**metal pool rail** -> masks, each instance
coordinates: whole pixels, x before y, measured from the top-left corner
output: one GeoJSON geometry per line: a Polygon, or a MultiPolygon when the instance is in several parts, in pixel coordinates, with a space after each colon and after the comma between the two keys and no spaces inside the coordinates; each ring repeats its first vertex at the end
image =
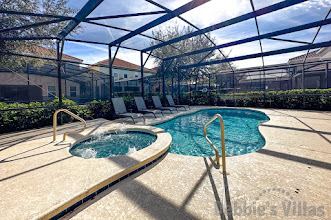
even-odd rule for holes
{"type": "Polygon", "coordinates": [[[56,135],[57,119],[57,114],[60,112],[64,112],[75,118],[80,121],[83,122],[84,126],[80,131],[71,131],[64,133],[63,138],[63,140],[64,142],[67,134],[73,134],[71,133],[77,134],[84,131],[86,129],[87,125],[85,121],[85,120],[73,113],[66,109],[60,109],[56,111],[55,112],[53,116],[53,141],[56,141],[56,135]]]}
{"type": "Polygon", "coordinates": [[[221,134],[222,152],[222,170],[224,174],[226,173],[226,169],[225,152],[225,143],[224,122],[222,116],[219,114],[215,114],[213,117],[204,124],[204,135],[206,139],[210,144],[213,148],[215,150],[216,158],[217,165],[220,165],[219,158],[219,151],[207,136],[207,125],[208,125],[213,121],[218,118],[220,122],[221,134]]]}

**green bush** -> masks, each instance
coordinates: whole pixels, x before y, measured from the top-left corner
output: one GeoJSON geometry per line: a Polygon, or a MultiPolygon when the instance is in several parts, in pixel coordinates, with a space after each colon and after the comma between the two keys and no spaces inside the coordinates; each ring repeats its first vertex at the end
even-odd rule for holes
{"type": "MultiPolygon", "coordinates": [[[[15,103],[7,104],[9,103],[0,102],[0,133],[3,133],[41,127],[48,126],[52,125],[52,119],[54,112],[58,109],[59,103],[59,99],[55,99],[50,103],[46,104],[43,102],[31,102],[27,104],[21,103],[15,103]]],[[[112,107],[110,102],[106,101],[94,101],[86,105],[77,105],[74,101],[67,99],[63,97],[63,107],[83,118],[86,120],[90,119],[99,118],[113,119],[112,116],[112,107]]],[[[73,122],[75,119],[69,115],[65,114],[59,113],[61,119],[58,119],[59,123],[64,123],[73,122]]]]}
{"type": "Polygon", "coordinates": [[[308,89],[304,91],[301,89],[294,89],[296,90],[280,91],[270,91],[265,93],[261,92],[235,93],[234,95],[238,106],[257,107],[279,108],[292,109],[322,110],[331,110],[330,99],[331,101],[331,89],[308,89]]]}
{"type": "MultiPolygon", "coordinates": [[[[304,91],[296,88],[297,90],[260,92],[254,92],[227,94],[219,94],[213,91],[204,93],[200,92],[182,93],[180,103],[175,99],[176,104],[224,106],[253,107],[293,109],[324,110],[331,110],[331,89],[308,89],[304,91]]],[[[21,103],[11,103],[11,104],[0,102],[0,133],[3,133],[47,126],[52,125],[52,117],[59,104],[59,100],[55,99],[50,103],[46,104],[43,102],[31,102],[27,104],[21,103]]],[[[88,104],[84,105],[78,105],[73,101],[63,97],[63,107],[85,119],[85,120],[99,118],[114,119],[114,111],[111,102],[107,101],[95,100],[88,104]]],[[[136,108],[133,96],[123,96],[127,109],[136,111],[136,108]]],[[[144,99],[148,108],[154,108],[152,97],[153,93],[148,93],[144,99]]],[[[66,123],[74,121],[75,119],[66,114],[62,114],[62,118],[59,122],[66,123]]],[[[162,105],[167,106],[167,101],[162,105]]],[[[163,102],[162,96],[160,96],[161,101],[163,102]]]]}
{"type": "Polygon", "coordinates": [[[32,102],[28,104],[16,103],[10,104],[4,103],[0,103],[0,133],[2,133],[32,128],[41,127],[45,126],[50,124],[52,120],[52,115],[56,109],[47,107],[45,103],[36,102],[32,102]],[[8,109],[12,109],[8,111],[2,111],[8,109]]]}
{"type": "Polygon", "coordinates": [[[100,118],[113,119],[113,109],[112,104],[108,101],[102,101],[100,100],[98,101],[95,100],[88,104],[87,104],[83,110],[84,112],[84,118],[87,119],[100,118]]]}
{"type": "Polygon", "coordinates": [[[210,105],[227,106],[250,107],[278,108],[293,109],[323,110],[331,110],[331,89],[306,89],[304,93],[302,89],[295,89],[294,90],[282,91],[271,91],[264,93],[263,91],[253,92],[238,93],[218,94],[214,92],[208,92],[204,93],[200,92],[183,93],[181,99],[181,103],[185,104],[198,105],[210,105]]]}

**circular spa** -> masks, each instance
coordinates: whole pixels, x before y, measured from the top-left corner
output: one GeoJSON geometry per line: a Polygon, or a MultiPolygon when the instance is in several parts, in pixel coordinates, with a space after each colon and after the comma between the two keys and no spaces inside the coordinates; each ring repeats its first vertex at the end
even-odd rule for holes
{"type": "Polygon", "coordinates": [[[133,131],[126,131],[128,132],[115,133],[99,134],[93,137],[83,141],[73,146],[69,151],[72,155],[80,157],[87,159],[92,158],[106,158],[130,154],[149,146],[156,141],[156,136],[148,133],[133,131]]]}
{"type": "MultiPolygon", "coordinates": [[[[269,117],[262,112],[252,110],[226,109],[213,109],[211,110],[204,110],[191,114],[178,117],[171,120],[154,126],[161,128],[170,133],[173,139],[169,151],[171,153],[195,156],[203,156],[203,157],[215,155],[215,152],[205,138],[203,128],[205,123],[216,114],[220,114],[224,120],[225,130],[225,149],[227,157],[245,154],[257,151],[265,145],[265,139],[260,133],[258,127],[263,122],[269,121],[269,117]]],[[[208,136],[221,153],[221,142],[220,125],[217,119],[207,126],[207,132],[208,136]]]]}

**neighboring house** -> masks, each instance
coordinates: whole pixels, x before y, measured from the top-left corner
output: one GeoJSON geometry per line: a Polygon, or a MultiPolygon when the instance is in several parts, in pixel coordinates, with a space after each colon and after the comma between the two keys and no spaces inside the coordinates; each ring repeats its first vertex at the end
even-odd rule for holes
{"type": "MultiPolygon", "coordinates": [[[[238,82],[237,80],[239,91],[237,92],[244,91],[251,91],[249,90],[256,91],[263,90],[264,86],[264,82],[265,84],[265,90],[267,91],[288,90],[289,88],[289,75],[286,69],[268,69],[264,71],[257,71],[249,72],[238,77],[238,82]]],[[[269,67],[271,66],[267,67],[265,68],[271,68],[269,67]]]]}
{"type": "MultiPolygon", "coordinates": [[[[114,91],[117,92],[132,91],[140,91],[141,83],[140,84],[141,74],[141,67],[138,65],[116,58],[115,58],[112,69],[114,81],[114,87],[115,85],[114,91]]],[[[89,66],[89,68],[99,71],[105,74],[109,75],[109,59],[106,59],[89,66]],[[95,66],[101,64],[106,66],[95,66]]],[[[144,68],[144,77],[145,78],[155,75],[156,71],[153,69],[144,68]]],[[[151,89],[146,86],[145,89],[147,92],[151,89]]]]}
{"type": "MultiPolygon", "coordinates": [[[[36,67],[29,65],[21,73],[15,73],[5,68],[0,68],[0,101],[13,102],[46,101],[51,101],[55,96],[59,96],[58,85],[57,67],[56,62],[50,61],[40,67],[36,67]]],[[[75,57],[63,54],[62,61],[72,61],[76,63],[70,63],[62,62],[61,67],[61,79],[62,95],[79,103],[83,103],[95,99],[109,99],[109,75],[107,67],[90,66],[86,68],[79,64],[84,61],[75,57]]],[[[114,92],[128,91],[140,91],[140,81],[141,77],[140,70],[140,66],[134,64],[120,59],[115,59],[113,71],[114,75],[115,86],[113,89],[114,92]]],[[[56,58],[56,52],[52,50],[42,47],[36,46],[27,54],[31,54],[43,57],[52,58],[56,58]]],[[[144,68],[144,77],[153,76],[155,71],[144,68]]],[[[108,59],[97,63],[108,65],[108,59]]],[[[150,88],[146,85],[145,90],[149,92],[150,88]]]]}
{"type": "MultiPolygon", "coordinates": [[[[54,95],[59,96],[56,65],[51,63],[51,61],[40,67],[34,67],[28,64],[23,73],[15,73],[8,69],[4,68],[0,68],[0,101],[17,101],[21,102],[36,101],[46,101],[54,99],[54,95]]],[[[79,97],[80,93],[80,83],[68,79],[62,79],[62,93],[69,97],[79,97]]],[[[49,58],[56,58],[56,52],[52,50],[38,46],[34,46],[30,52],[25,54],[31,54],[49,58]]],[[[69,69],[72,71],[79,71],[80,69],[79,65],[77,65],[66,63],[62,63],[62,70],[69,69]]],[[[72,61],[81,63],[83,60],[64,54],[63,53],[62,60],[67,61],[72,61]]]]}
{"type": "MultiPolygon", "coordinates": [[[[321,62],[318,65],[314,64],[305,64],[304,75],[304,84],[306,89],[325,88],[331,88],[331,77],[330,64],[324,61],[331,61],[331,47],[326,47],[315,51],[309,52],[306,59],[306,63],[313,62],[321,62]]],[[[305,58],[306,54],[305,54],[289,59],[288,64],[289,65],[298,65],[296,68],[294,73],[291,76],[292,88],[302,88],[302,65],[297,64],[302,64],[305,58]]]]}
{"type": "MultiPolygon", "coordinates": [[[[289,89],[288,79],[288,75],[289,75],[285,69],[275,70],[265,70],[264,72],[260,70],[256,70],[256,68],[248,68],[246,69],[240,69],[240,72],[235,73],[235,86],[236,92],[257,91],[263,90],[264,84],[265,84],[265,90],[269,91],[280,90],[285,90],[289,89]],[[265,76],[265,82],[264,81],[264,74],[265,76]]],[[[218,90],[222,90],[225,92],[232,92],[233,84],[233,74],[223,74],[217,76],[218,90]]]]}
{"type": "MultiPolygon", "coordinates": [[[[256,67],[240,69],[236,70],[235,75],[235,80],[233,80],[233,73],[231,71],[227,71],[217,74],[217,82],[218,90],[226,92],[229,92],[233,90],[233,81],[235,84],[236,92],[255,91],[263,90],[264,84],[264,76],[265,78],[265,90],[269,91],[273,90],[275,91],[279,90],[300,89],[302,88],[302,64],[306,55],[304,54],[290,59],[287,63],[265,66],[266,71],[262,72],[262,67],[256,67]]],[[[308,89],[331,88],[331,73],[330,69],[331,57],[331,47],[326,47],[309,53],[304,66],[305,70],[304,69],[305,88],[308,89]],[[308,64],[313,62],[313,64],[308,64]]]]}

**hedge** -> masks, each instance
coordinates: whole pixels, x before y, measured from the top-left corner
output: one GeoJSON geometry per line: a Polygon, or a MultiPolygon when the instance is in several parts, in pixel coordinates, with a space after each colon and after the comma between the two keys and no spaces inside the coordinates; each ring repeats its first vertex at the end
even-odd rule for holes
{"type": "MultiPolygon", "coordinates": [[[[274,91],[266,92],[254,92],[227,94],[221,94],[214,92],[210,92],[204,93],[200,92],[194,93],[183,93],[181,99],[181,104],[198,105],[227,106],[250,107],[278,108],[287,109],[329,110],[331,110],[331,89],[308,89],[303,92],[303,90],[274,91]]],[[[55,99],[51,103],[47,104],[43,102],[30,102],[29,104],[19,103],[15,103],[11,104],[0,102],[0,133],[4,133],[34,128],[38,128],[52,125],[52,117],[56,109],[58,109],[59,100],[55,99]]],[[[98,118],[114,119],[114,111],[110,101],[93,101],[85,105],[78,105],[73,101],[63,98],[63,106],[86,120],[98,118]]],[[[135,112],[136,108],[133,96],[123,96],[127,110],[135,112]]],[[[145,100],[147,107],[153,108],[152,97],[152,93],[146,95],[145,100]]],[[[74,119],[67,114],[63,114],[62,119],[62,123],[72,122],[74,119]]],[[[167,103],[162,103],[166,106],[167,103]]]]}
{"type": "MultiPolygon", "coordinates": [[[[55,99],[50,103],[46,104],[45,102],[31,102],[27,104],[23,103],[13,103],[11,104],[0,102],[0,134],[4,133],[48,126],[52,125],[52,119],[54,112],[58,109],[59,103],[59,99],[55,99]]],[[[112,120],[114,119],[114,111],[111,102],[107,101],[99,101],[95,100],[90,103],[83,105],[79,105],[73,101],[63,97],[63,107],[86,120],[101,118],[112,120]]],[[[133,96],[123,96],[128,111],[137,111],[133,96]]],[[[64,123],[73,122],[75,119],[66,114],[62,114],[61,120],[58,120],[59,123],[64,123]]],[[[146,95],[146,106],[152,107],[151,94],[146,95]]]]}
{"type": "MultiPolygon", "coordinates": [[[[0,102],[0,133],[5,133],[14,131],[18,131],[27,129],[36,128],[52,125],[52,118],[54,113],[58,108],[59,100],[55,98],[51,103],[47,104],[43,102],[31,102],[27,104],[21,103],[14,103],[10,104],[2,102],[0,102]]],[[[103,118],[112,119],[112,108],[110,102],[104,101],[94,101],[86,105],[78,105],[74,102],[63,97],[63,106],[70,111],[78,115],[86,120],[97,118],[103,118]]],[[[66,114],[62,114],[61,120],[57,120],[61,123],[66,123],[71,122],[75,120],[70,116],[66,114]]]]}
{"type": "Polygon", "coordinates": [[[319,110],[331,110],[331,89],[307,89],[304,91],[301,89],[294,89],[296,90],[278,91],[270,91],[265,93],[262,91],[255,92],[237,93],[220,94],[215,92],[208,92],[204,93],[200,92],[194,93],[185,93],[181,101],[186,104],[197,105],[210,105],[227,106],[250,107],[278,108],[289,109],[296,109],[319,110]]]}

